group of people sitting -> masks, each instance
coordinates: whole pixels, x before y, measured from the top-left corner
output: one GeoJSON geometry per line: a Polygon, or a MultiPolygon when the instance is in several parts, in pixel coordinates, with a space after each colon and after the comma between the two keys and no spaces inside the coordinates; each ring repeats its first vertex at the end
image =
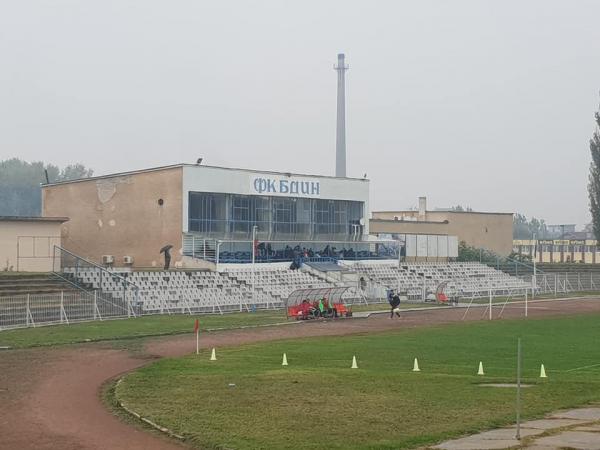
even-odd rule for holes
{"type": "Polygon", "coordinates": [[[356,251],[352,248],[347,249],[343,247],[340,251],[335,247],[327,245],[320,250],[315,250],[297,245],[294,248],[287,244],[284,249],[277,250],[273,249],[271,243],[259,242],[257,246],[256,258],[260,260],[294,260],[298,258],[328,257],[346,259],[353,259],[358,256],[356,251]]]}
{"type": "Polygon", "coordinates": [[[302,301],[300,310],[303,318],[305,319],[309,318],[326,317],[338,317],[338,312],[334,305],[329,303],[329,301],[325,298],[323,298],[311,303],[306,299],[302,301]]]}

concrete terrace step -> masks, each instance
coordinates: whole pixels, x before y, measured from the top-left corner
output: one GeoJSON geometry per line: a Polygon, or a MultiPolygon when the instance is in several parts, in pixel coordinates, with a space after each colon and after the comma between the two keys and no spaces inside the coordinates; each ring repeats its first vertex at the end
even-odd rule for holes
{"type": "Polygon", "coordinates": [[[0,274],[0,297],[4,297],[28,294],[47,294],[61,292],[75,292],[79,290],[64,280],[52,274],[20,274],[16,275],[10,274],[0,274]]]}

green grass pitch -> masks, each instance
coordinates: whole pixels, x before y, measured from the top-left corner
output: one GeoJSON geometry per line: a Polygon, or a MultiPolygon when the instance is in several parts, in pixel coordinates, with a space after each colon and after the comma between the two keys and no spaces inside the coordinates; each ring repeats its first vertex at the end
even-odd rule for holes
{"type": "Polygon", "coordinates": [[[483,387],[479,383],[515,382],[517,336],[522,338],[525,382],[534,386],[523,390],[523,416],[537,417],[555,409],[600,401],[600,314],[541,320],[511,320],[458,324],[375,334],[279,341],[217,350],[218,361],[209,361],[209,351],[182,358],[162,360],[128,375],[117,389],[117,395],[128,407],[181,435],[198,448],[273,449],[381,449],[414,448],[466,433],[513,423],[515,415],[515,389],[483,387]],[[546,365],[548,379],[538,378],[541,363],[546,365]],[[414,357],[419,359],[421,372],[412,372],[414,357]],[[479,361],[483,362],[485,376],[476,376],[479,361]],[[358,358],[358,369],[350,369],[353,354],[358,358]],[[285,351],[290,365],[282,368],[281,358],[285,351]]]}

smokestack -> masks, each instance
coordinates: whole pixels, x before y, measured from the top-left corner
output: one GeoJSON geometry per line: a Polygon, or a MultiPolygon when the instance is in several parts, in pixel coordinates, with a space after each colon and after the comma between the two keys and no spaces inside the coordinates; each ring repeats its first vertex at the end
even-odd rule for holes
{"type": "Polygon", "coordinates": [[[426,197],[419,197],[419,213],[418,211],[419,220],[425,220],[426,216],[426,197]]]}
{"type": "Polygon", "coordinates": [[[345,124],[345,73],[349,68],[345,63],[345,55],[341,53],[337,55],[338,57],[337,67],[334,64],[334,69],[336,70],[338,75],[337,88],[337,115],[336,138],[336,168],[335,175],[338,177],[346,177],[346,147],[345,124]]]}

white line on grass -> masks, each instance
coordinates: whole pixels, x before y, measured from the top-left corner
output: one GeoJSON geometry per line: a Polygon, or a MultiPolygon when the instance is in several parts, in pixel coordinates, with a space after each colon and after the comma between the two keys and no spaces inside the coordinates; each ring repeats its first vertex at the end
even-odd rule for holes
{"type": "Polygon", "coordinates": [[[574,371],[586,369],[600,366],[600,363],[592,365],[591,365],[579,367],[571,369],[566,370],[565,372],[572,372],[574,371]]]}

